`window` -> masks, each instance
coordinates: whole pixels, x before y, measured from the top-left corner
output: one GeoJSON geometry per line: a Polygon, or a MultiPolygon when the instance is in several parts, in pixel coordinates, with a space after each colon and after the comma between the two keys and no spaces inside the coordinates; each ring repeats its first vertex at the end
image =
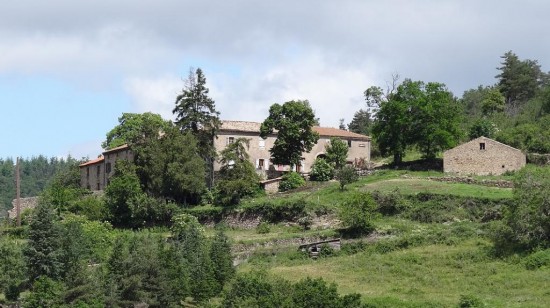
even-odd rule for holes
{"type": "Polygon", "coordinates": [[[88,179],[89,178],[90,172],[90,167],[87,167],[86,169],[87,173],[86,175],[88,179]]]}
{"type": "Polygon", "coordinates": [[[99,176],[101,172],[101,167],[99,164],[97,167],[97,176],[99,176]]]}
{"type": "Polygon", "coordinates": [[[111,163],[109,162],[110,163],[106,163],[106,172],[108,175],[111,171],[111,163]]]}
{"type": "Polygon", "coordinates": [[[264,139],[260,137],[259,140],[259,147],[260,149],[264,149],[265,147],[265,139],[264,139]]]}
{"type": "Polygon", "coordinates": [[[234,137],[228,137],[227,140],[227,145],[232,144],[233,144],[235,140],[234,141],[234,137]]]}
{"type": "Polygon", "coordinates": [[[352,145],[352,141],[350,140],[346,141],[348,142],[348,147],[351,147],[352,145]]]}
{"type": "Polygon", "coordinates": [[[98,181],[97,186],[97,190],[102,190],[100,188],[100,184],[98,181]]]}
{"type": "Polygon", "coordinates": [[[485,150],[485,143],[481,143],[479,144],[480,150],[485,150]]]}
{"type": "Polygon", "coordinates": [[[258,169],[260,170],[264,170],[264,167],[265,163],[264,159],[259,159],[258,162],[258,169]]]}

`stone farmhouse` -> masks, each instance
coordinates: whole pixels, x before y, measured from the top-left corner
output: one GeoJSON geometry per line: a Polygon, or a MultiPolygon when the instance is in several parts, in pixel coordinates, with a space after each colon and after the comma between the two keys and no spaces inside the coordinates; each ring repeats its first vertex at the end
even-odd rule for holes
{"type": "MultiPolygon", "coordinates": [[[[256,167],[257,172],[265,178],[268,178],[268,171],[290,171],[290,166],[273,165],[270,160],[270,151],[277,137],[275,133],[262,140],[260,136],[260,129],[261,123],[241,121],[222,121],[219,133],[214,142],[215,149],[219,153],[238,138],[245,138],[250,139],[250,145],[248,151],[251,163],[256,167]]],[[[330,137],[337,137],[347,142],[349,148],[347,162],[354,165],[360,165],[370,162],[370,151],[371,141],[370,137],[339,129],[324,127],[313,127],[315,131],[319,133],[320,137],[317,143],[309,153],[303,153],[303,160],[299,166],[295,166],[293,170],[304,173],[309,173],[314,160],[325,155],[325,145],[329,143],[330,137]]],[[[80,164],[81,186],[93,190],[102,190],[109,184],[109,178],[113,175],[115,162],[119,159],[133,160],[131,149],[126,145],[105,151],[99,158],[80,164]]],[[[215,161],[214,170],[218,172],[222,165],[215,161]]]]}
{"type": "Polygon", "coordinates": [[[526,165],[526,155],[520,150],[486,137],[480,137],[448,150],[443,153],[443,168],[445,173],[454,173],[466,175],[499,175],[507,171],[519,170],[526,165]]]}
{"type": "Polygon", "coordinates": [[[123,145],[103,152],[101,156],[96,159],[86,162],[80,165],[81,186],[94,191],[98,190],[102,190],[109,184],[109,178],[113,175],[114,171],[115,162],[119,159],[133,160],[133,154],[127,145],[123,145]]]}
{"type": "MultiPolygon", "coordinates": [[[[236,121],[223,121],[217,138],[214,142],[216,150],[219,152],[225,148],[228,144],[232,143],[238,138],[245,138],[250,139],[248,152],[250,160],[260,174],[265,175],[268,170],[281,171],[290,171],[290,166],[277,165],[273,165],[270,160],[271,156],[269,150],[272,148],[277,137],[276,132],[264,139],[260,138],[260,129],[261,123],[256,122],[236,121]]],[[[367,136],[347,131],[334,128],[314,126],[313,130],[320,134],[320,138],[309,153],[303,153],[301,165],[293,167],[293,171],[305,173],[309,173],[314,160],[325,155],[325,145],[329,143],[331,137],[337,137],[347,142],[349,147],[347,161],[350,164],[359,164],[359,162],[370,162],[370,151],[371,139],[367,136]]],[[[214,170],[219,170],[221,166],[216,162],[214,166],[214,170]]]]}

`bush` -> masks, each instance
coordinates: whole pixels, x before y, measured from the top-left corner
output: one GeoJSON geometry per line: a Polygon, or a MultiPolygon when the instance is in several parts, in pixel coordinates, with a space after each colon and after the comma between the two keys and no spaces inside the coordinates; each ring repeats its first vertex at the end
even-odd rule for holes
{"type": "Polygon", "coordinates": [[[336,171],[336,173],[335,178],[339,181],[340,185],[340,189],[343,191],[346,185],[350,184],[358,180],[360,178],[359,177],[355,170],[352,166],[345,166],[341,169],[336,171]]]}
{"type": "Polygon", "coordinates": [[[378,217],[377,206],[371,194],[365,193],[355,193],[342,204],[339,217],[347,231],[352,233],[352,235],[359,235],[368,233],[374,229],[372,221],[378,217]]]}
{"type": "Polygon", "coordinates": [[[283,175],[281,180],[279,184],[279,191],[283,192],[286,191],[300,187],[304,185],[305,185],[305,181],[301,175],[299,173],[295,172],[290,172],[283,175]]]}
{"type": "Polygon", "coordinates": [[[519,249],[532,249],[536,247],[546,248],[550,248],[550,198],[547,197],[550,190],[550,168],[546,167],[528,167],[519,171],[516,176],[514,182],[514,202],[506,209],[504,221],[507,227],[512,245],[516,245],[519,249]]]}
{"type": "Polygon", "coordinates": [[[328,181],[332,179],[334,173],[334,169],[325,159],[321,158],[317,158],[314,162],[311,169],[310,175],[310,179],[313,181],[328,181]]]}
{"type": "Polygon", "coordinates": [[[530,270],[535,270],[541,267],[550,265],[550,249],[539,251],[538,251],[528,256],[525,260],[525,267],[530,270]]]}
{"type": "Polygon", "coordinates": [[[404,198],[398,191],[394,191],[388,194],[384,194],[377,191],[373,191],[372,195],[378,206],[378,211],[383,215],[389,216],[398,214],[404,211],[410,207],[410,201],[404,198]]]}
{"type": "Polygon", "coordinates": [[[257,225],[256,230],[256,232],[259,234],[266,234],[270,232],[270,227],[268,223],[266,222],[261,222],[257,225]]]}
{"type": "Polygon", "coordinates": [[[463,308],[467,308],[486,307],[480,299],[473,295],[461,295],[459,301],[458,307],[463,308]]]}
{"type": "Polygon", "coordinates": [[[272,201],[265,201],[261,203],[251,204],[246,205],[242,207],[244,215],[258,215],[263,217],[263,219],[269,222],[274,223],[282,221],[291,221],[307,215],[306,210],[308,206],[308,201],[301,199],[284,199],[278,202],[272,201]]]}

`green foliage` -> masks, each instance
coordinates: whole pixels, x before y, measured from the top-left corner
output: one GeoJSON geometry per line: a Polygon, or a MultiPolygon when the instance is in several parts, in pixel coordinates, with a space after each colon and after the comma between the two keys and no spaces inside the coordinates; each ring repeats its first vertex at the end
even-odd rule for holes
{"type": "Polygon", "coordinates": [[[531,270],[535,270],[540,268],[544,266],[550,266],[550,249],[546,249],[546,250],[537,251],[528,256],[524,261],[526,269],[531,270]]]}
{"type": "Polygon", "coordinates": [[[190,133],[181,134],[176,127],[171,126],[165,129],[165,134],[160,138],[156,136],[144,142],[132,145],[136,167],[136,172],[139,178],[144,191],[156,198],[161,198],[175,201],[179,203],[188,204],[197,204],[200,197],[206,188],[205,181],[205,166],[204,161],[199,154],[200,150],[196,138],[190,133]]]}
{"type": "Polygon", "coordinates": [[[4,293],[9,301],[14,301],[18,299],[23,284],[26,280],[26,265],[23,256],[23,245],[18,241],[5,237],[0,237],[0,292],[4,293]]]}
{"type": "MultiPolygon", "coordinates": [[[[79,163],[73,158],[69,157],[66,159],[50,158],[41,155],[26,159],[20,159],[21,185],[21,197],[30,197],[37,196],[51,183],[56,173],[63,172],[74,167],[79,163]]],[[[0,217],[5,216],[5,210],[11,209],[16,190],[14,178],[15,178],[15,160],[10,158],[4,159],[0,159],[0,217]]],[[[76,170],[78,173],[78,166],[76,170]]]]}
{"type": "Polygon", "coordinates": [[[504,222],[500,234],[496,234],[494,239],[498,248],[502,250],[514,246],[521,249],[532,249],[537,247],[546,248],[550,247],[550,196],[547,191],[550,191],[550,168],[546,167],[526,167],[517,173],[514,182],[514,202],[507,209],[505,213],[504,222]]]}
{"type": "Polygon", "coordinates": [[[314,181],[328,181],[332,179],[334,174],[334,168],[324,159],[320,157],[317,157],[312,165],[310,175],[310,179],[314,181]]]}
{"type": "Polygon", "coordinates": [[[159,114],[154,114],[150,112],[140,114],[132,113],[123,113],[121,117],[118,120],[119,124],[106,134],[106,139],[102,144],[103,149],[112,149],[127,144],[133,144],[138,143],[149,136],[158,137],[160,133],[165,131],[171,124],[163,119],[159,114]]]}
{"type": "Polygon", "coordinates": [[[297,219],[306,215],[306,208],[313,206],[307,200],[301,199],[283,199],[278,202],[276,201],[267,201],[247,204],[242,207],[243,213],[249,215],[259,215],[268,222],[276,223],[282,221],[289,221],[297,219]]]}
{"type": "Polygon", "coordinates": [[[58,217],[54,212],[53,208],[50,204],[39,203],[34,212],[29,229],[28,244],[24,252],[30,281],[32,281],[41,276],[57,279],[61,277],[62,273],[61,254],[61,235],[59,226],[57,223],[58,217]]]}
{"type": "Polygon", "coordinates": [[[341,169],[336,171],[335,176],[335,177],[339,182],[340,186],[340,190],[344,190],[345,186],[352,183],[358,181],[359,177],[354,167],[346,165],[341,169]]]}
{"type": "Polygon", "coordinates": [[[334,165],[335,169],[341,169],[346,163],[347,158],[348,154],[348,148],[347,142],[345,142],[339,138],[335,137],[330,138],[330,143],[325,145],[326,153],[326,157],[328,162],[334,165]]]}
{"type": "Polygon", "coordinates": [[[514,114],[519,106],[528,100],[534,97],[541,83],[542,76],[543,76],[539,65],[536,60],[520,60],[518,56],[511,51],[507,51],[501,58],[503,59],[502,66],[498,69],[502,72],[495,77],[499,79],[498,85],[506,100],[507,107],[510,113],[514,114]]]}
{"type": "Polygon", "coordinates": [[[487,116],[495,113],[499,113],[505,111],[505,99],[498,89],[492,88],[485,94],[484,98],[481,102],[482,111],[483,115],[487,116]]]}
{"type": "Polygon", "coordinates": [[[305,181],[301,175],[299,173],[295,172],[288,172],[283,175],[281,180],[279,184],[279,191],[283,192],[286,191],[290,190],[295,189],[304,185],[305,185],[305,181]]]}
{"type": "Polygon", "coordinates": [[[220,161],[222,164],[216,184],[216,195],[217,202],[223,205],[234,205],[239,203],[241,198],[257,194],[260,188],[259,183],[260,179],[253,166],[246,151],[245,144],[247,148],[249,144],[249,139],[241,138],[237,138],[234,143],[228,145],[221,153],[220,161]]]}
{"type": "Polygon", "coordinates": [[[382,155],[393,154],[395,164],[400,164],[406,149],[416,145],[425,158],[434,158],[437,153],[456,145],[461,134],[459,126],[460,122],[460,113],[459,106],[452,95],[443,84],[430,82],[426,84],[423,82],[406,79],[402,84],[397,87],[396,91],[384,99],[380,95],[382,90],[378,90],[379,96],[376,100],[380,107],[377,113],[375,123],[372,131],[382,155]]]}
{"type": "Polygon", "coordinates": [[[298,307],[302,308],[315,307],[362,307],[359,294],[351,294],[343,296],[339,295],[335,284],[328,284],[321,278],[313,279],[309,277],[292,284],[287,281],[270,277],[265,274],[266,273],[251,273],[238,276],[224,295],[222,306],[225,307],[298,307]]]}
{"type": "Polygon", "coordinates": [[[360,134],[365,135],[369,135],[371,131],[372,123],[373,122],[371,118],[370,114],[367,110],[361,109],[355,113],[353,118],[352,120],[348,125],[348,127],[349,131],[360,134]]]}
{"type": "Polygon", "coordinates": [[[270,228],[269,223],[268,223],[264,221],[259,223],[256,228],[256,232],[259,234],[266,234],[270,232],[271,231],[270,228]]]}
{"type": "Polygon", "coordinates": [[[72,213],[85,216],[88,220],[104,221],[109,218],[109,210],[106,205],[104,198],[98,196],[90,195],[89,196],[85,196],[71,203],[68,210],[72,213]]]}
{"type": "Polygon", "coordinates": [[[469,137],[470,139],[474,139],[483,136],[489,138],[494,138],[494,137],[496,130],[495,124],[493,123],[489,120],[485,118],[480,118],[473,123],[469,130],[469,137]]]}
{"type": "Polygon", "coordinates": [[[110,182],[105,191],[105,201],[110,213],[110,220],[115,225],[121,225],[132,226],[139,225],[142,217],[135,219],[137,215],[133,212],[135,209],[136,201],[144,194],[141,189],[140,182],[136,172],[135,166],[129,162],[124,160],[120,160],[116,162],[114,175],[111,178],[110,182]]]}
{"type": "Polygon", "coordinates": [[[198,301],[204,300],[217,294],[221,287],[214,274],[214,267],[209,252],[209,247],[205,237],[203,228],[194,216],[187,214],[181,214],[173,217],[173,224],[171,229],[174,237],[177,242],[177,248],[188,262],[190,279],[193,283],[190,286],[190,292],[194,299],[198,301]]]}
{"type": "Polygon", "coordinates": [[[316,143],[320,135],[311,129],[315,124],[315,114],[309,105],[309,101],[289,101],[282,105],[274,104],[270,107],[268,118],[261,124],[260,135],[264,139],[275,131],[277,131],[277,138],[273,146],[270,151],[274,164],[289,165],[298,165],[301,160],[302,153],[310,151],[316,143]]]}
{"type": "Polygon", "coordinates": [[[63,289],[63,284],[50,278],[46,276],[40,276],[33,282],[32,291],[30,295],[25,299],[24,304],[25,307],[35,308],[52,307],[61,307],[63,301],[62,297],[63,289]]]}
{"type": "Polygon", "coordinates": [[[496,140],[523,150],[536,153],[550,153],[550,115],[547,115],[535,121],[510,127],[506,127],[496,135],[496,140]]]}
{"type": "Polygon", "coordinates": [[[231,247],[229,238],[222,231],[218,231],[214,237],[211,243],[210,252],[210,257],[212,264],[214,277],[217,282],[219,286],[218,292],[220,292],[222,287],[231,279],[235,276],[235,269],[233,266],[233,259],[231,253],[231,247]]]}
{"type": "Polygon", "coordinates": [[[342,204],[339,213],[339,217],[342,222],[343,227],[348,229],[348,231],[354,234],[364,234],[368,233],[374,229],[373,220],[377,218],[379,214],[377,212],[377,205],[371,194],[365,193],[355,193],[346,199],[342,204]]]}
{"type": "Polygon", "coordinates": [[[198,143],[198,149],[201,156],[209,161],[216,155],[215,150],[213,145],[213,141],[219,129],[221,123],[219,117],[219,113],[215,108],[215,102],[208,96],[209,90],[206,86],[206,79],[201,69],[197,68],[194,73],[191,68],[189,74],[181,93],[176,98],[173,113],[176,117],[175,125],[184,133],[191,133],[196,139],[198,143]]]}
{"type": "Polygon", "coordinates": [[[461,295],[459,301],[458,307],[463,308],[474,308],[485,307],[485,306],[482,300],[477,297],[473,295],[461,295]]]}

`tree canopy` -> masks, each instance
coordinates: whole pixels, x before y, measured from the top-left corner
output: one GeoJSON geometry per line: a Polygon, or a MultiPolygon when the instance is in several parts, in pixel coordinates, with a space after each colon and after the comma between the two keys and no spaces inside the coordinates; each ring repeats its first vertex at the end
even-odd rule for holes
{"type": "Polygon", "coordinates": [[[268,118],[261,124],[260,137],[264,138],[276,131],[277,133],[277,138],[273,146],[270,151],[274,164],[291,165],[297,165],[301,162],[303,152],[309,152],[313,147],[319,138],[319,134],[312,129],[316,122],[315,115],[308,101],[287,101],[283,105],[277,104],[273,104],[270,108],[268,118]]]}
{"type": "Polygon", "coordinates": [[[456,145],[461,135],[460,126],[460,111],[458,103],[450,92],[446,88],[444,84],[432,82],[427,83],[407,79],[398,86],[394,92],[385,97],[367,98],[377,103],[379,107],[372,132],[379,146],[382,155],[393,154],[395,164],[400,164],[406,149],[416,146],[423,154],[424,158],[434,158],[438,152],[456,145]]]}
{"type": "Polygon", "coordinates": [[[154,114],[150,112],[140,114],[136,113],[124,113],[118,120],[119,124],[107,133],[106,139],[102,144],[103,149],[111,149],[126,144],[134,144],[140,142],[145,138],[150,137],[157,138],[170,126],[170,122],[166,121],[158,114],[154,114]]]}

